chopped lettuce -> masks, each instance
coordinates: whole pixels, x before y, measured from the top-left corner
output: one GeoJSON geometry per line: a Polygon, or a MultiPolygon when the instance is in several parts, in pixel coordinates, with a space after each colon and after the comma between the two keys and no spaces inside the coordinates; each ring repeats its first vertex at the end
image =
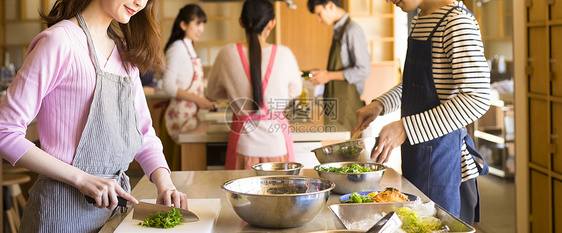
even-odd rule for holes
{"type": "Polygon", "coordinates": [[[442,227],[442,222],[438,219],[432,216],[426,217],[421,217],[419,213],[407,207],[401,207],[396,212],[399,216],[402,222],[402,229],[408,233],[425,233],[440,230],[442,227]]]}
{"type": "Polygon", "coordinates": [[[344,167],[318,167],[318,170],[321,171],[331,172],[342,173],[355,173],[372,172],[373,170],[368,166],[363,166],[356,164],[351,164],[350,166],[344,167]]]}
{"type": "Polygon", "coordinates": [[[373,196],[369,196],[367,195],[363,196],[356,192],[353,192],[350,196],[349,200],[344,202],[347,203],[365,203],[372,202],[372,200],[373,196]]]}
{"type": "Polygon", "coordinates": [[[181,223],[181,218],[182,216],[180,212],[177,208],[173,208],[173,209],[168,211],[167,213],[161,212],[159,212],[153,216],[145,219],[137,225],[139,225],[148,227],[161,228],[172,228],[176,226],[177,225],[183,225],[183,223],[181,223]]]}

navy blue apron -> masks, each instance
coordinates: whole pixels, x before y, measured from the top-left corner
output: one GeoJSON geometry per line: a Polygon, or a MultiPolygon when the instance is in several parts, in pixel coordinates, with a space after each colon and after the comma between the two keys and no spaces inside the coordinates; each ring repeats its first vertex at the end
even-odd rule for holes
{"type": "MultiPolygon", "coordinates": [[[[460,187],[462,179],[461,158],[463,138],[471,155],[483,159],[474,149],[474,144],[465,127],[463,127],[441,137],[422,143],[411,145],[408,138],[401,147],[403,176],[406,178],[432,200],[455,216],[459,217],[461,205],[460,194],[460,187]]],[[[432,67],[432,39],[433,35],[444,19],[452,10],[459,7],[454,7],[446,13],[433,30],[426,41],[413,39],[410,33],[408,40],[408,46],[403,77],[403,84],[401,111],[402,118],[408,116],[417,114],[434,108],[441,104],[434,82],[432,67]]],[[[483,169],[476,162],[480,175],[488,174],[488,168],[484,161],[483,169]]],[[[479,218],[479,202],[476,208],[476,214],[479,218]]]]}

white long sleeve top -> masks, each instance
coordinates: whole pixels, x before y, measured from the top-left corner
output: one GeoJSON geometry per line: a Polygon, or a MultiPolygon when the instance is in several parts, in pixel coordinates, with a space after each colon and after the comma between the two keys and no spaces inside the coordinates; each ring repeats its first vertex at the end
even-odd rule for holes
{"type": "Polygon", "coordinates": [[[192,41],[186,38],[182,40],[177,40],[171,44],[165,54],[166,56],[166,68],[162,80],[163,89],[169,96],[176,97],[178,88],[185,90],[190,86],[193,78],[194,71],[192,59],[198,57],[193,47],[192,41]]]}

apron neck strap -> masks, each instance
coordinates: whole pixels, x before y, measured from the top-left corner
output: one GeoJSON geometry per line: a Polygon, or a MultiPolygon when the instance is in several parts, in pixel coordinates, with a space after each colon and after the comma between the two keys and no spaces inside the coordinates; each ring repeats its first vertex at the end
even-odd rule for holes
{"type": "Polygon", "coordinates": [[[90,56],[95,68],[96,72],[96,73],[100,74],[101,70],[98,61],[96,52],[92,38],[90,34],[87,26],[81,14],[81,12],[78,12],[76,16],[78,23],[85,33],[87,38],[88,47],[90,52],[90,56]]]}
{"type": "MultiPolygon", "coordinates": [[[[264,79],[262,82],[262,95],[265,96],[265,91],[268,85],[268,84],[272,70],[273,67],[276,54],[277,47],[276,43],[272,45],[272,50],[268,65],[264,79]]],[[[241,59],[243,67],[251,86],[251,79],[249,65],[246,57],[244,53],[243,48],[241,44],[236,44],[239,55],[241,59]]],[[[267,110],[267,109],[264,101],[263,108],[267,110]]]]}
{"type": "Polygon", "coordinates": [[[192,53],[191,55],[190,49],[188,45],[185,41],[185,40],[182,39],[183,44],[184,44],[191,59],[198,58],[196,57],[192,57],[192,53]]]}
{"type": "MultiPolygon", "coordinates": [[[[472,13],[468,10],[465,8],[458,5],[457,5],[453,7],[444,15],[433,29],[428,38],[428,40],[432,40],[431,39],[436,31],[440,26],[441,24],[444,20],[452,11],[456,9],[460,9],[465,11],[471,14],[472,16],[472,13]]],[[[415,25],[414,26],[415,28],[415,25]]],[[[412,30],[413,32],[413,29],[412,30]]]]}
{"type": "Polygon", "coordinates": [[[350,17],[348,15],[348,17],[341,28],[341,30],[339,36],[339,37],[340,42],[343,38],[344,32],[346,28],[350,21],[350,17]]]}

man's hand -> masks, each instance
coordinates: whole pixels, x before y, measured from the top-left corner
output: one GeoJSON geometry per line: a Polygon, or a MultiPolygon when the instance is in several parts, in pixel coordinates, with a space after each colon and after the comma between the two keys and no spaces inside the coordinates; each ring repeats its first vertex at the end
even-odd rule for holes
{"type": "Polygon", "coordinates": [[[376,145],[373,149],[371,154],[371,158],[375,160],[379,163],[386,163],[389,159],[390,154],[393,149],[401,145],[405,140],[407,136],[403,124],[402,120],[398,120],[388,124],[382,128],[379,134],[379,140],[376,145]]]}
{"type": "Polygon", "coordinates": [[[368,105],[359,109],[356,111],[357,121],[355,125],[353,130],[352,135],[357,131],[364,131],[370,124],[372,122],[379,116],[383,109],[383,106],[381,102],[377,101],[373,101],[368,105]]]}
{"type": "Polygon", "coordinates": [[[331,72],[326,71],[328,70],[312,70],[311,73],[313,75],[310,79],[311,82],[315,85],[325,84],[333,79],[330,74],[331,72]]]}

